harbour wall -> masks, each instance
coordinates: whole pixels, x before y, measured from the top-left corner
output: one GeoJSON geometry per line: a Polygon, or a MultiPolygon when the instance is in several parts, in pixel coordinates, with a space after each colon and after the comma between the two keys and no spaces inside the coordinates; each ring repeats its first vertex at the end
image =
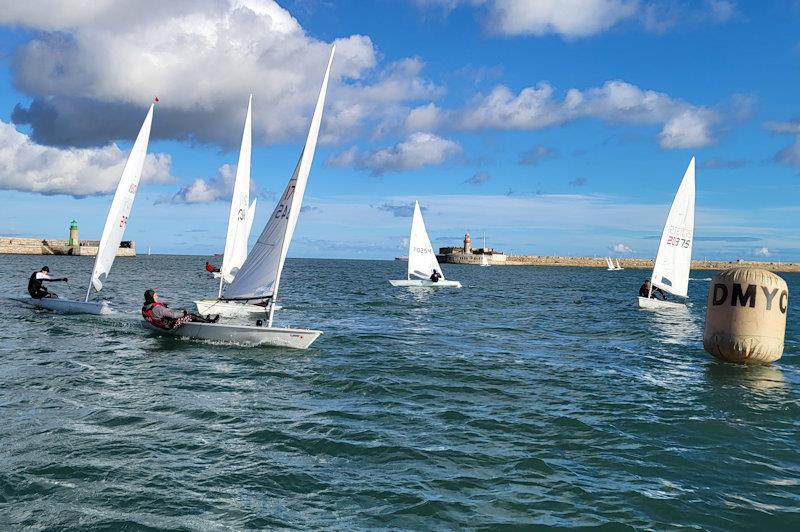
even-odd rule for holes
{"type": "MultiPolygon", "coordinates": [[[[0,236],[0,254],[43,255],[63,255],[86,256],[96,256],[98,249],[99,241],[79,241],[79,246],[70,246],[68,240],[56,240],[29,238],[5,237],[0,236]]],[[[135,241],[123,241],[117,251],[116,257],[131,257],[136,256],[135,241]]]]}
{"type": "MultiPolygon", "coordinates": [[[[543,256],[501,255],[494,255],[496,261],[490,260],[490,264],[501,266],[567,266],[574,267],[607,268],[607,263],[605,258],[559,256],[543,256]],[[501,261],[497,259],[503,257],[501,261]]],[[[789,272],[800,271],[800,263],[740,261],[697,261],[692,261],[691,269],[696,270],[722,270],[734,267],[748,266],[761,268],[775,272],[789,272]]],[[[480,255],[453,254],[437,255],[440,263],[466,264],[480,264],[481,260],[480,255]]],[[[619,260],[621,268],[652,270],[654,262],[652,259],[646,259],[629,258],[619,260]]]]}

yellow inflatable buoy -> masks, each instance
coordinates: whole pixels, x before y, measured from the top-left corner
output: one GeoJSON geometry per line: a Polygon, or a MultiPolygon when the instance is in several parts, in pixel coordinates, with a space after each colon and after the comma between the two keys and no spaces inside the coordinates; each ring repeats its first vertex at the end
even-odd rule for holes
{"type": "Polygon", "coordinates": [[[781,358],[783,352],[788,304],[788,290],[786,282],[780,277],[766,270],[755,268],[733,268],[719,273],[713,278],[709,286],[703,343],[705,350],[717,358],[725,361],[746,364],[767,364],[781,358]]]}

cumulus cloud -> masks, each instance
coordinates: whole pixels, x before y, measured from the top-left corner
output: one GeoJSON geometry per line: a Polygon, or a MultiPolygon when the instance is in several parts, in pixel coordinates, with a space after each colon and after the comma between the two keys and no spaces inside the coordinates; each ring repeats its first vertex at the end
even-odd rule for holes
{"type": "Polygon", "coordinates": [[[430,133],[414,133],[405,140],[390,147],[373,151],[361,152],[355,147],[329,158],[328,163],[334,166],[349,166],[357,169],[370,171],[374,176],[389,172],[412,170],[425,166],[441,164],[462,153],[462,148],[457,142],[442,138],[430,133]]]}
{"type": "Polygon", "coordinates": [[[230,199],[234,184],[236,172],[236,165],[225,164],[220,167],[216,176],[207,180],[202,178],[198,178],[188,185],[182,188],[169,199],[168,202],[189,204],[196,203],[204,203],[224,199],[230,199]]]}
{"type": "Polygon", "coordinates": [[[676,27],[701,24],[721,24],[732,20],[738,13],[735,2],[728,0],[709,0],[689,2],[684,2],[677,0],[656,0],[641,6],[640,11],[640,17],[643,25],[646,30],[657,33],[663,33],[676,27]]]}
{"type": "Polygon", "coordinates": [[[770,256],[770,252],[768,248],[766,247],[759,247],[761,248],[756,248],[754,251],[754,255],[758,256],[759,257],[768,257],[770,256]]]}
{"type": "Polygon", "coordinates": [[[632,249],[625,245],[621,243],[615,244],[612,248],[614,252],[621,253],[632,253],[633,251],[632,249]]]}
{"type": "Polygon", "coordinates": [[[479,186],[483,184],[490,179],[490,174],[485,171],[479,171],[471,177],[464,181],[465,184],[471,184],[469,185],[479,186]]]}
{"type": "MultiPolygon", "coordinates": [[[[34,140],[52,145],[92,145],[128,135],[130,114],[138,116],[154,94],[162,98],[153,127],[153,137],[216,143],[228,146],[238,143],[247,94],[254,93],[253,136],[257,142],[276,142],[302,139],[317,95],[331,43],[312,38],[291,14],[272,0],[179,0],[165,4],[150,0],[135,2],[120,0],[75,3],[49,1],[8,3],[0,13],[0,23],[35,30],[32,38],[14,51],[13,70],[15,87],[32,97],[32,103],[15,109],[14,121],[32,126],[34,140]]],[[[338,45],[321,140],[326,141],[355,135],[381,121],[407,110],[411,103],[441,94],[441,88],[420,76],[425,64],[413,57],[382,65],[370,37],[353,34],[333,41],[338,45]]]]}
{"type": "Polygon", "coordinates": [[[782,134],[791,134],[795,136],[793,143],[780,151],[773,158],[778,162],[791,166],[800,166],[800,119],[788,122],[766,122],[763,127],[772,132],[782,134]]]}
{"type": "MultiPolygon", "coordinates": [[[[115,144],[97,148],[61,148],[45,146],[35,143],[26,135],[16,130],[13,125],[0,121],[0,189],[13,190],[46,194],[64,194],[76,197],[110,193],[115,190],[129,153],[122,150],[115,144]]],[[[142,174],[142,183],[158,183],[171,182],[175,178],[170,174],[171,160],[169,154],[148,154],[142,174]]]]}
{"type": "Polygon", "coordinates": [[[536,165],[548,158],[552,157],[557,153],[554,149],[541,145],[537,145],[519,154],[518,164],[529,165],[536,165]]]}
{"type": "Polygon", "coordinates": [[[645,90],[624,81],[606,81],[602,86],[584,90],[569,89],[562,100],[556,97],[555,90],[549,83],[542,82],[533,87],[528,87],[515,94],[505,86],[497,86],[489,94],[476,96],[459,115],[456,122],[460,129],[473,130],[486,128],[531,130],[544,128],[584,118],[595,118],[610,124],[662,125],[659,144],[664,148],[681,148],[707,146],[715,141],[712,129],[720,120],[719,113],[709,108],[694,105],[653,90],[645,90]]]}

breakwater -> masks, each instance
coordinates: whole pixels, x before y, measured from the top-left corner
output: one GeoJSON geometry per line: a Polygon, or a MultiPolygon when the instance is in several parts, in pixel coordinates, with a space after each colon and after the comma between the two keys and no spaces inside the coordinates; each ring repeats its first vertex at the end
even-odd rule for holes
{"type": "MultiPolygon", "coordinates": [[[[99,241],[85,240],[78,241],[78,245],[70,245],[68,240],[4,237],[0,236],[0,254],[33,255],[63,255],[86,256],[96,256],[98,249],[99,241]]],[[[136,256],[135,241],[122,241],[117,251],[117,256],[131,257],[136,256]]]]}
{"type": "MultiPolygon", "coordinates": [[[[517,255],[504,255],[504,261],[492,261],[490,265],[505,266],[563,266],[597,268],[607,268],[606,257],[537,256],[517,255]]],[[[731,261],[694,260],[691,267],[695,270],[721,270],[731,268],[735,266],[748,266],[761,268],[776,272],[791,272],[800,271],[800,263],[782,262],[731,261]]],[[[480,258],[458,254],[438,255],[440,262],[458,264],[480,264],[480,258]]],[[[629,269],[652,269],[654,261],[650,259],[630,258],[619,260],[621,267],[629,269]]]]}

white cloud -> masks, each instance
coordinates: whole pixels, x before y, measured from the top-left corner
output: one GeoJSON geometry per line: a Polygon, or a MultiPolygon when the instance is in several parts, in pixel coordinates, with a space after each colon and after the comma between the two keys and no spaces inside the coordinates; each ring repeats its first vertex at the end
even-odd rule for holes
{"type": "MultiPolygon", "coordinates": [[[[98,148],[58,148],[36,144],[26,135],[16,130],[13,125],[0,121],[0,189],[32,192],[46,194],[64,194],[78,197],[114,192],[129,154],[113,144],[98,148]]],[[[142,174],[142,183],[161,183],[174,181],[170,173],[171,159],[168,154],[148,154],[142,174]]]]}
{"type": "Polygon", "coordinates": [[[428,105],[415,107],[408,115],[405,121],[405,129],[410,132],[429,131],[436,129],[441,125],[443,118],[442,110],[433,103],[429,103],[428,105]]]}
{"type": "Polygon", "coordinates": [[[768,257],[770,256],[770,252],[768,248],[766,247],[761,247],[754,250],[754,254],[759,257],[768,257]]]}
{"type": "Polygon", "coordinates": [[[412,170],[425,166],[441,164],[462,153],[462,148],[458,143],[429,133],[414,133],[404,141],[387,148],[361,153],[354,147],[329,159],[328,163],[335,166],[350,166],[363,170],[368,170],[375,176],[386,172],[412,170]]]}
{"type": "Polygon", "coordinates": [[[236,173],[236,165],[224,164],[219,168],[216,176],[207,180],[200,178],[195,179],[192,183],[176,192],[168,202],[177,203],[203,203],[231,197],[236,173]]]}
{"type": "MultiPolygon", "coordinates": [[[[238,143],[247,94],[254,93],[253,136],[259,143],[300,139],[306,131],[331,44],[311,37],[291,14],[272,0],[179,0],[175,2],[108,0],[77,3],[45,0],[47,4],[16,2],[0,10],[0,23],[43,31],[14,51],[14,84],[33,99],[31,105],[15,110],[14,121],[32,125],[34,139],[52,145],[87,145],[121,137],[127,120],[113,118],[140,111],[154,94],[162,99],[152,132],[156,138],[188,139],[230,145],[238,143]]],[[[442,89],[421,77],[423,62],[413,57],[382,66],[369,36],[353,35],[336,39],[337,52],[332,71],[329,103],[323,123],[322,141],[351,136],[407,108],[411,102],[435,97],[442,89]]]]}
{"type": "Polygon", "coordinates": [[[621,243],[615,244],[612,248],[614,252],[621,253],[632,253],[633,251],[632,249],[625,245],[621,243]]]}
{"type": "Polygon", "coordinates": [[[489,128],[502,129],[538,129],[584,118],[595,118],[611,124],[661,124],[660,143],[663,148],[681,148],[707,146],[715,141],[712,128],[720,119],[717,113],[709,108],[693,105],[653,90],[645,90],[624,81],[614,80],[586,90],[569,89],[562,100],[558,99],[552,86],[544,82],[523,89],[516,95],[504,86],[497,86],[488,95],[475,97],[462,112],[454,113],[461,116],[456,122],[461,129],[469,130],[489,128]]]}
{"type": "Polygon", "coordinates": [[[479,17],[488,32],[508,36],[520,36],[524,35],[543,36],[555,34],[567,39],[586,38],[609,30],[625,22],[629,27],[633,21],[639,24],[647,31],[661,33],[679,26],[726,23],[737,15],[736,3],[731,0],[693,0],[688,2],[680,0],[456,0],[414,0],[422,8],[436,8],[446,15],[461,5],[479,6],[482,12],[479,17]]]}
{"type": "Polygon", "coordinates": [[[636,14],[639,0],[495,0],[490,3],[487,27],[491,31],[505,35],[538,35],[558,34],[568,38],[586,37],[607,30],[619,22],[636,14]]]}

